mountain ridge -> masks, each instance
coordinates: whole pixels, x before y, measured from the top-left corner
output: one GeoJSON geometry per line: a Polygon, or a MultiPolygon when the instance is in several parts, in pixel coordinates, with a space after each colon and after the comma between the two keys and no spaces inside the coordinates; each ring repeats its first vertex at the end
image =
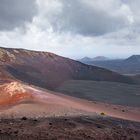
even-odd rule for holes
{"type": "Polygon", "coordinates": [[[140,74],[140,55],[133,55],[125,59],[115,59],[103,61],[88,61],[84,62],[83,60],[83,63],[95,66],[100,67],[111,70],[112,71],[114,71],[121,74],[125,74],[130,75],[135,74],[133,75],[138,74],[140,74]]]}
{"type": "MultiPolygon", "coordinates": [[[[4,77],[4,73],[7,77],[6,78],[11,80],[12,79],[20,80],[27,83],[46,88],[51,89],[53,89],[58,86],[64,82],[68,80],[86,80],[105,81],[119,82],[126,83],[135,84],[134,80],[126,76],[123,76],[119,74],[106,69],[88,65],[82,63],[68,58],[62,57],[58,55],[52,53],[46,52],[32,51],[24,49],[16,49],[0,48],[0,70],[3,71],[2,77],[4,77]]],[[[1,78],[0,81],[4,80],[4,78],[1,78]]]]}
{"type": "Polygon", "coordinates": [[[86,62],[85,63],[87,62],[96,61],[103,61],[110,60],[110,59],[104,56],[97,56],[93,58],[87,57],[88,56],[84,57],[78,60],[78,61],[82,62],[86,62]]]}
{"type": "Polygon", "coordinates": [[[129,62],[133,62],[131,63],[135,62],[140,63],[140,55],[133,55],[131,56],[126,59],[125,60],[125,61],[129,62]]]}

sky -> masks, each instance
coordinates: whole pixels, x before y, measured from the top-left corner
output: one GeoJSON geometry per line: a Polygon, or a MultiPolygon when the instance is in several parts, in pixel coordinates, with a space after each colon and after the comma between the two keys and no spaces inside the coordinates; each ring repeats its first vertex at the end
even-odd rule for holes
{"type": "Polygon", "coordinates": [[[112,58],[124,58],[129,56],[133,54],[140,54],[140,0],[19,0],[0,0],[0,47],[17,48],[23,48],[32,50],[52,52],[69,58],[78,59],[86,56],[91,57],[100,56],[104,56],[112,58]]]}

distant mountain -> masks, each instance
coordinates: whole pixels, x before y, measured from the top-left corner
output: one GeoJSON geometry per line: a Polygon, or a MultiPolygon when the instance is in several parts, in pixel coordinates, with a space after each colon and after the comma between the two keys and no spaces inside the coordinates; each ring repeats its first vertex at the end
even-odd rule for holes
{"type": "Polygon", "coordinates": [[[140,74],[140,55],[133,55],[128,58],[126,59],[107,60],[106,61],[102,60],[104,61],[89,61],[85,63],[88,64],[96,66],[101,67],[117,72],[121,74],[140,74]]]}
{"type": "Polygon", "coordinates": [[[134,84],[136,82],[130,78],[126,76],[123,76],[119,74],[103,68],[101,68],[94,66],[87,65],[77,61],[62,57],[52,53],[44,52],[31,51],[23,49],[22,49],[0,48],[0,82],[11,81],[19,80],[27,83],[46,88],[51,89],[53,89],[57,87],[66,81],[71,80],[84,80],[103,81],[107,81],[118,82],[134,84]]]}
{"type": "Polygon", "coordinates": [[[110,59],[104,56],[97,56],[93,58],[87,57],[85,57],[81,59],[79,59],[79,61],[84,63],[88,62],[97,61],[105,61],[110,59]]]}
{"type": "Polygon", "coordinates": [[[92,61],[92,58],[88,57],[84,57],[84,58],[78,60],[81,62],[87,62],[92,61]]]}
{"type": "Polygon", "coordinates": [[[105,61],[110,59],[104,56],[98,56],[94,58],[91,60],[96,61],[105,61]]]}
{"type": "Polygon", "coordinates": [[[133,55],[131,56],[125,60],[127,63],[136,63],[140,64],[140,55],[133,55]]]}

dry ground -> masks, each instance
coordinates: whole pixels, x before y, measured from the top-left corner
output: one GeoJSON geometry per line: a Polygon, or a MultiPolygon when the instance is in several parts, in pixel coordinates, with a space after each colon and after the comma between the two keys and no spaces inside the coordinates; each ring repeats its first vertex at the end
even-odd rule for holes
{"type": "Polygon", "coordinates": [[[29,119],[25,117],[24,117],[20,119],[4,119],[0,121],[0,140],[27,140],[25,139],[32,140],[139,140],[140,138],[140,123],[136,123],[128,121],[121,120],[110,118],[97,118],[90,116],[84,116],[80,117],[61,117],[51,118],[29,119]]]}

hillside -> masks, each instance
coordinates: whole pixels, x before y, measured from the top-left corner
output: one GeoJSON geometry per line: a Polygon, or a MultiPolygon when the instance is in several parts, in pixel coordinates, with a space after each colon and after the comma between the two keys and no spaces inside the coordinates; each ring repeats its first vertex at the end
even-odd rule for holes
{"type": "Polygon", "coordinates": [[[0,48],[0,67],[1,75],[0,80],[4,82],[5,79],[10,81],[16,79],[16,80],[20,80],[28,83],[31,84],[50,89],[53,89],[57,87],[64,82],[70,80],[86,80],[103,81],[107,81],[118,82],[134,84],[136,82],[130,78],[126,76],[123,76],[105,69],[80,63],[80,62],[76,61],[56,55],[52,53],[44,52],[31,51],[23,49],[18,49],[0,48]]]}

